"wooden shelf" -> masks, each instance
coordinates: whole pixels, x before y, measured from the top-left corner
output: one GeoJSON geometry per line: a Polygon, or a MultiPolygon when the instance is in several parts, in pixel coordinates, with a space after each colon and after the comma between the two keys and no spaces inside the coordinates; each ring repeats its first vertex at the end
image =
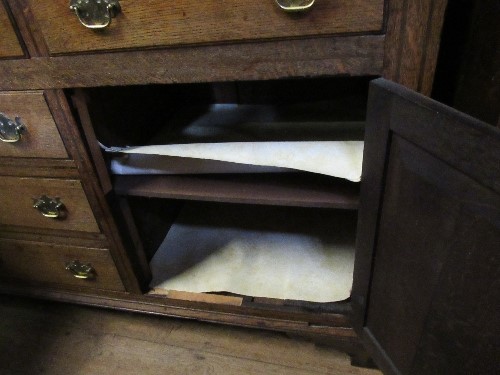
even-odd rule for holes
{"type": "Polygon", "coordinates": [[[289,206],[352,209],[357,209],[359,202],[359,184],[336,178],[308,173],[267,173],[265,174],[185,175],[153,175],[115,176],[114,189],[117,194],[132,196],[223,202],[289,206]]]}

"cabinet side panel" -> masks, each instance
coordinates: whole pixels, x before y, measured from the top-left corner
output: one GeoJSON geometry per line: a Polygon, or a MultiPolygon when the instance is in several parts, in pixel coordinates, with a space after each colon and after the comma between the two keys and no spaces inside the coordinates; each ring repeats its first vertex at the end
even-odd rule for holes
{"type": "Polygon", "coordinates": [[[399,83],[409,88],[420,92],[425,95],[430,95],[432,88],[433,79],[440,41],[441,32],[447,0],[440,0],[436,1],[426,0],[411,1],[407,0],[390,0],[389,2],[385,53],[384,60],[384,77],[399,83]]]}

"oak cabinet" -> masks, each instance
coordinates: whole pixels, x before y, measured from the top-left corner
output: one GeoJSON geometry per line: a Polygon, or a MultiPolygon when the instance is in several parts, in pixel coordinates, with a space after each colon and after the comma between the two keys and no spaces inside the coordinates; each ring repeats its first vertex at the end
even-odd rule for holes
{"type": "MultiPolygon", "coordinates": [[[[120,12],[89,20],[92,12],[76,8],[83,22],[111,23],[100,31],[85,28],[67,2],[5,1],[0,3],[27,53],[9,52],[0,56],[0,108],[3,130],[21,141],[0,144],[0,181],[2,209],[0,215],[0,291],[113,308],[300,334],[333,344],[360,359],[365,347],[385,373],[410,374],[479,371],[487,374],[492,369],[498,332],[488,329],[498,309],[498,284],[499,131],[416,93],[430,94],[446,1],[317,1],[304,13],[285,13],[273,0],[260,4],[185,1],[180,3],[120,1],[120,12]],[[168,174],[155,158],[109,153],[109,147],[140,146],[155,138],[171,144],[238,142],[364,142],[361,183],[302,171],[251,169],[242,173],[240,162],[189,161],[174,155],[168,174]],[[225,249],[226,260],[216,262],[212,277],[196,279],[209,290],[157,285],[160,270],[167,281],[212,258],[211,244],[225,249]],[[34,209],[43,194],[55,205],[43,213],[34,209]],[[258,283],[274,291],[261,295],[258,283]],[[295,266],[284,281],[287,262],[295,266]],[[292,292],[274,290],[288,283],[292,292]],[[368,83],[380,76],[408,87],[381,79],[368,83]]],[[[316,164],[334,165],[336,160],[331,157],[316,164]]]]}

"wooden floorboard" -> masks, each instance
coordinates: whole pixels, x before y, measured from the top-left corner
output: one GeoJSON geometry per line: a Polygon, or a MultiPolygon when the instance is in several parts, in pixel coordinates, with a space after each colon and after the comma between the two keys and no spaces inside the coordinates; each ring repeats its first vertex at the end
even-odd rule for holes
{"type": "Polygon", "coordinates": [[[290,338],[283,334],[215,325],[206,323],[129,313],[0,295],[0,374],[7,374],[182,374],[332,374],[378,375],[378,371],[351,367],[349,357],[330,348],[319,347],[308,341],[290,338]]]}

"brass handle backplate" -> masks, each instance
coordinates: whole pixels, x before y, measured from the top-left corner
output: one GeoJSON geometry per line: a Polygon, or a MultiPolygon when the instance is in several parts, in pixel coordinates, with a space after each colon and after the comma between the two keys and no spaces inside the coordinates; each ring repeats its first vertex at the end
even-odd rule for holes
{"type": "Polygon", "coordinates": [[[91,279],[95,278],[96,275],[95,270],[91,265],[92,264],[84,264],[82,263],[78,260],[74,260],[66,264],[66,270],[70,271],[72,275],[76,278],[83,279],[91,279]]]}
{"type": "Polygon", "coordinates": [[[110,25],[112,19],[122,10],[118,0],[70,0],[70,9],[74,10],[81,24],[90,29],[103,29],[110,25]]]}
{"type": "Polygon", "coordinates": [[[65,216],[63,211],[64,205],[58,197],[52,198],[44,195],[38,198],[34,198],[33,208],[37,209],[44,217],[51,218],[62,218],[65,216]]]}
{"type": "Polygon", "coordinates": [[[316,0],[275,0],[279,7],[285,11],[290,12],[298,12],[305,11],[311,8],[315,1],[316,0]]]}
{"type": "Polygon", "coordinates": [[[23,132],[26,130],[26,126],[22,123],[20,117],[15,117],[15,120],[13,121],[3,113],[0,113],[0,139],[2,142],[11,143],[19,142],[21,140],[23,132]]]}

